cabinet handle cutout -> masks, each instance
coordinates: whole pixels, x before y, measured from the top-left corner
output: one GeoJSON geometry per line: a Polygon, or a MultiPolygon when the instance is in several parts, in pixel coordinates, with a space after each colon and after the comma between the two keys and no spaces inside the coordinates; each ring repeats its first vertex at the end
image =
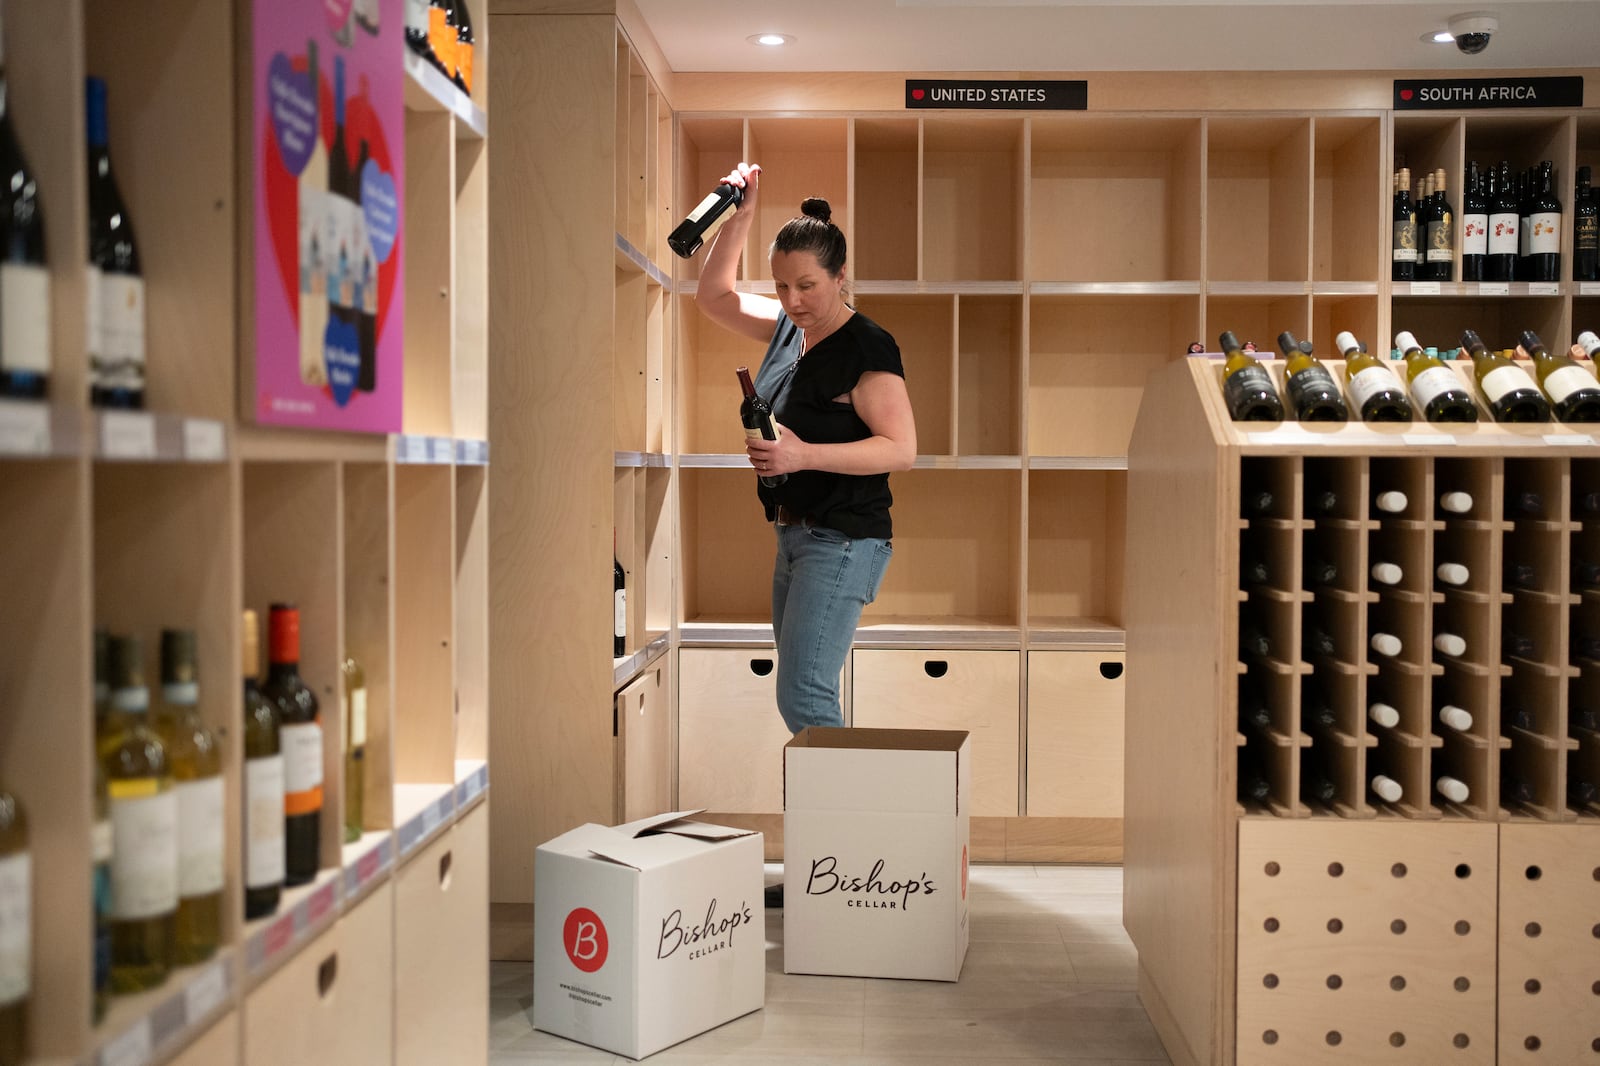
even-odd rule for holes
{"type": "Polygon", "coordinates": [[[451,874],[453,859],[453,851],[448,851],[439,859],[439,879],[441,890],[448,890],[450,886],[451,874]]]}
{"type": "Polygon", "coordinates": [[[924,662],[924,672],[931,678],[937,679],[943,677],[948,673],[949,665],[947,661],[941,660],[929,660],[924,662]]]}
{"type": "Polygon", "coordinates": [[[317,981],[319,998],[327,998],[330,994],[337,977],[337,951],[327,957],[319,966],[317,974],[317,981]]]}
{"type": "Polygon", "coordinates": [[[763,677],[768,676],[773,671],[774,663],[772,659],[752,659],[750,662],[750,669],[756,676],[763,677]]]}
{"type": "Polygon", "coordinates": [[[1124,664],[1119,662],[1107,661],[1099,664],[1099,672],[1104,679],[1111,680],[1116,680],[1122,676],[1124,669],[1124,664]]]}

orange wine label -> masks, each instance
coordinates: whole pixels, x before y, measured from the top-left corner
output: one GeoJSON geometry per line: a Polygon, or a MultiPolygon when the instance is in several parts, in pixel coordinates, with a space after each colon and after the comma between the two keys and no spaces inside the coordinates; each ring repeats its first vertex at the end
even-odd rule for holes
{"type": "Polygon", "coordinates": [[[473,45],[467,42],[457,41],[455,53],[455,68],[467,92],[471,93],[472,87],[473,57],[473,45]]]}
{"type": "Polygon", "coordinates": [[[449,23],[447,12],[440,7],[432,6],[429,10],[429,24],[428,37],[429,45],[438,61],[447,72],[455,70],[457,43],[457,29],[449,23]]]}

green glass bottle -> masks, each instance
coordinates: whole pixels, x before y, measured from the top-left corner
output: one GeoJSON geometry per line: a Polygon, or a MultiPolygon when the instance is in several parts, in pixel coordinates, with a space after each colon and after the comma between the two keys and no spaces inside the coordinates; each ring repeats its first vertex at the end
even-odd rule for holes
{"type": "Polygon", "coordinates": [[[162,632],[161,653],[162,704],[156,720],[168,750],[179,814],[179,902],[175,922],[174,964],[185,966],[207,960],[216,952],[221,936],[225,804],[220,750],[215,736],[200,718],[195,631],[167,629],[162,632]]]}
{"type": "Polygon", "coordinates": [[[1363,420],[1369,422],[1411,422],[1413,418],[1411,405],[1404,389],[1389,367],[1376,357],[1369,354],[1349,330],[1337,334],[1336,344],[1346,361],[1347,384],[1352,402],[1363,420]]]}
{"type": "Polygon", "coordinates": [[[1539,384],[1550,402],[1558,421],[1570,423],[1600,423],[1600,384],[1594,375],[1579,365],[1567,354],[1550,352],[1534,331],[1523,330],[1518,351],[1531,360],[1539,384]]]}
{"type": "Polygon", "coordinates": [[[1462,337],[1462,347],[1472,359],[1479,388],[1497,421],[1508,423],[1540,423],[1550,421],[1549,405],[1525,370],[1505,355],[1488,351],[1481,338],[1473,330],[1465,330],[1462,337]]]}
{"type": "Polygon", "coordinates": [[[0,782],[0,1065],[22,1064],[28,1053],[27,1015],[31,989],[31,967],[33,879],[27,817],[17,796],[0,782]]]}
{"type": "Polygon", "coordinates": [[[276,708],[264,697],[256,684],[259,666],[259,620],[253,609],[243,613],[242,638],[244,760],[244,870],[246,919],[253,920],[274,913],[279,905],[285,874],[285,770],[279,732],[279,717],[276,708]]]}
{"type": "Polygon", "coordinates": [[[1310,343],[1298,341],[1291,332],[1286,331],[1279,334],[1278,343],[1286,363],[1285,370],[1290,402],[1301,422],[1347,422],[1349,417],[1349,412],[1338,387],[1327,368],[1313,355],[1310,343]]]}
{"type": "Polygon", "coordinates": [[[1439,358],[1435,349],[1423,349],[1410,331],[1401,331],[1396,335],[1395,344],[1404,359],[1412,395],[1427,421],[1438,423],[1476,423],[1478,416],[1477,406],[1454,373],[1439,358]]]}
{"type": "Polygon", "coordinates": [[[1235,421],[1282,421],[1284,414],[1283,405],[1269,373],[1261,363],[1243,350],[1234,333],[1226,330],[1220,334],[1219,344],[1226,357],[1223,370],[1223,393],[1231,418],[1235,421]]]}

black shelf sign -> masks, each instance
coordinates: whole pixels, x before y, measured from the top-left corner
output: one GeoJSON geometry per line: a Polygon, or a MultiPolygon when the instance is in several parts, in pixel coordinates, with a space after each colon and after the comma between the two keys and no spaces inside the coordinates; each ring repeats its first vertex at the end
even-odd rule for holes
{"type": "Polygon", "coordinates": [[[1087,110],[1087,80],[944,80],[906,79],[906,109],[1046,110],[1087,110]]]}
{"type": "Polygon", "coordinates": [[[1583,77],[1579,76],[1543,77],[1402,79],[1394,80],[1394,110],[1454,110],[1520,108],[1577,108],[1583,106],[1583,77]]]}

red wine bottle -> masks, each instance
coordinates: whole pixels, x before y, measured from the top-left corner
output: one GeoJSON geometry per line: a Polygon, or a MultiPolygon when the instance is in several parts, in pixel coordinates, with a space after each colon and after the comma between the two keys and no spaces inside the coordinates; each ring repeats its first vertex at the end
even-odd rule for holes
{"type": "MultiPolygon", "coordinates": [[[[748,440],[762,439],[774,442],[779,439],[779,430],[769,401],[757,393],[747,367],[741,366],[736,371],[743,394],[740,410],[740,417],[748,440]]],[[[781,485],[788,479],[786,473],[773,476],[761,476],[759,480],[764,487],[772,488],[781,485]]]]}
{"type": "Polygon", "coordinates": [[[1572,280],[1577,281],[1600,281],[1600,206],[1591,187],[1591,167],[1583,166],[1577,170],[1574,204],[1574,246],[1572,280]]]}
{"type": "Polygon", "coordinates": [[[0,181],[4,182],[0,197],[0,299],[5,312],[0,317],[0,396],[40,398],[46,396],[52,351],[51,338],[50,277],[45,258],[44,225],[36,179],[21,151],[14,132],[9,110],[3,55],[0,50],[0,181]]]}
{"type": "Polygon", "coordinates": [[[300,649],[300,619],[297,607],[273,603],[269,616],[269,668],[262,694],[279,713],[281,750],[284,758],[285,810],[286,887],[306,883],[317,875],[320,853],[320,821],[323,804],[323,740],[317,696],[299,675],[300,649]]]}
{"type": "Polygon", "coordinates": [[[1415,278],[1418,258],[1417,233],[1417,214],[1410,195],[1410,169],[1403,168],[1395,175],[1392,217],[1392,280],[1410,282],[1415,278]]]}
{"type": "Polygon", "coordinates": [[[89,174],[89,217],[88,338],[92,403],[101,407],[143,408],[145,395],[145,295],[140,258],[130,218],[112,172],[109,154],[106,109],[106,84],[101,78],[86,78],[86,98],[89,174]]]}
{"type": "Polygon", "coordinates": [[[1497,174],[1492,171],[1488,222],[1489,226],[1486,257],[1483,278],[1489,281],[1515,281],[1519,247],[1520,212],[1508,162],[1502,161],[1497,174]]]}
{"type": "Polygon", "coordinates": [[[730,209],[739,207],[743,199],[743,188],[724,183],[719,185],[695,207],[669,235],[667,242],[672,251],[683,259],[691,258],[720,223],[726,220],[730,209]]]}
{"type": "Polygon", "coordinates": [[[1488,220],[1488,201],[1485,194],[1484,179],[1475,160],[1468,164],[1468,175],[1462,203],[1462,281],[1482,281],[1484,277],[1484,266],[1487,256],[1488,220]]]}
{"type": "Polygon", "coordinates": [[[1539,164],[1536,177],[1531,181],[1528,208],[1528,231],[1527,280],[1539,282],[1555,282],[1560,280],[1560,248],[1562,229],[1562,207],[1553,186],[1553,163],[1548,159],[1539,164]]]}

